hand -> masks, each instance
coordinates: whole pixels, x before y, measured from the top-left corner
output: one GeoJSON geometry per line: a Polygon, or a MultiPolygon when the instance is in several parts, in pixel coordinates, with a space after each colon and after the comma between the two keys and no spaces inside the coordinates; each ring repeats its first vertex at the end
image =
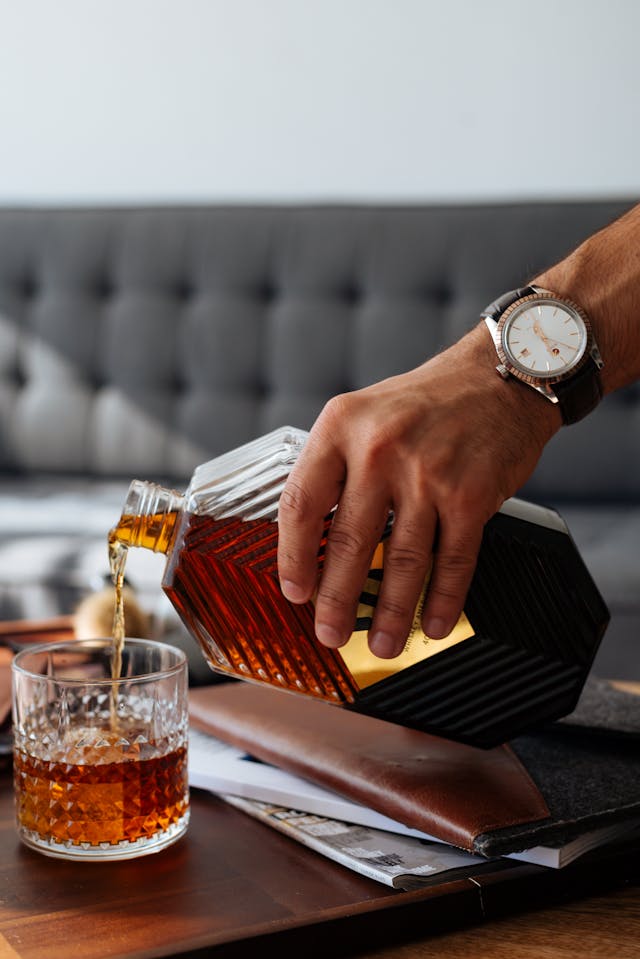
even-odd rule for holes
{"type": "Polygon", "coordinates": [[[495,352],[483,323],[452,347],[415,370],[330,400],[317,420],[280,499],[278,565],[282,592],[293,603],[307,602],[316,594],[316,635],[323,644],[335,648],[347,642],[354,625],[358,601],[373,552],[392,510],[395,518],[386,548],[383,581],[369,637],[370,650],[380,657],[398,656],[406,640],[424,579],[434,561],[423,617],[423,628],[432,638],[444,638],[456,624],[474,571],[485,523],[531,474],[547,441],[561,425],[560,415],[553,405],[516,381],[503,381],[495,372],[495,352]],[[323,573],[318,583],[317,558],[324,517],[338,504],[329,532],[323,573]]]}

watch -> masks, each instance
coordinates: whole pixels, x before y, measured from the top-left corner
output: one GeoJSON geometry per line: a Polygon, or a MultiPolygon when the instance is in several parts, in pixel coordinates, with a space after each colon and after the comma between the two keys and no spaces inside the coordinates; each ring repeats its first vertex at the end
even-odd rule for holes
{"type": "Polygon", "coordinates": [[[550,291],[530,285],[505,293],[481,313],[490,332],[500,361],[495,369],[505,379],[513,377],[536,390],[548,400],[558,404],[565,424],[575,423],[592,411],[602,399],[602,387],[599,372],[603,364],[587,315],[577,304],[550,291]]]}

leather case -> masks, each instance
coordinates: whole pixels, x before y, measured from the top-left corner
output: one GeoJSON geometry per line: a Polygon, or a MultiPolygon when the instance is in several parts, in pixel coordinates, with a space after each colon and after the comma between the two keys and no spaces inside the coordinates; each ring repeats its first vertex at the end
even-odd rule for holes
{"type": "Polygon", "coordinates": [[[474,853],[493,858],[539,845],[564,843],[585,832],[616,821],[640,819],[640,697],[619,691],[609,683],[588,684],[574,715],[539,732],[487,750],[454,742],[270,688],[235,681],[190,691],[191,724],[263,760],[323,785],[407,825],[474,853]],[[600,705],[605,694],[614,716],[625,715],[626,729],[619,737],[601,708],[596,732],[589,720],[589,697],[600,705]]]}

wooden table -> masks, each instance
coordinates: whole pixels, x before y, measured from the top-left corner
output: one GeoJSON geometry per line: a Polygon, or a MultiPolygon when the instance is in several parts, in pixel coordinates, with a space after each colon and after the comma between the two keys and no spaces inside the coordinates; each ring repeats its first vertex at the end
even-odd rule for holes
{"type": "MultiPolygon", "coordinates": [[[[159,957],[242,959],[271,955],[331,959],[414,959],[432,955],[442,959],[576,959],[635,959],[640,956],[640,849],[620,848],[586,858],[558,872],[515,862],[489,865],[463,879],[435,884],[413,893],[397,892],[358,875],[322,857],[201,790],[192,793],[192,819],[187,835],[163,852],[136,860],[104,864],[67,862],[46,857],[23,846],[16,836],[9,759],[0,769],[0,959],[155,959],[159,957]]],[[[41,624],[8,624],[3,633],[13,640],[52,638],[69,630],[69,622],[60,620],[41,624]]]]}
{"type": "Polygon", "coordinates": [[[10,959],[135,959],[169,956],[253,957],[267,951],[272,955],[355,957],[479,956],[560,959],[579,949],[583,956],[623,958],[640,955],[640,869],[634,856],[620,850],[596,865],[555,871],[513,862],[504,868],[409,893],[393,891],[327,860],[206,793],[194,790],[192,818],[188,834],[163,852],[136,860],[104,864],[67,862],[48,858],[21,845],[15,832],[10,774],[6,770],[0,777],[0,957],[10,959]],[[604,885],[607,895],[593,893],[604,885]]]}
{"type": "Polygon", "coordinates": [[[431,956],[441,959],[551,959],[636,959],[640,954],[640,890],[635,886],[623,888],[613,895],[594,896],[507,919],[495,920],[473,928],[440,935],[418,937],[411,943],[371,949],[361,954],[369,959],[424,959],[431,956]]]}

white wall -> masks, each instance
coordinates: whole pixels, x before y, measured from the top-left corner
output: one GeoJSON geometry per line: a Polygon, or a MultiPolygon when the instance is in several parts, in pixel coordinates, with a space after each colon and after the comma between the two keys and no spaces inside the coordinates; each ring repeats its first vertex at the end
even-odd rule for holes
{"type": "Polygon", "coordinates": [[[0,0],[0,203],[237,200],[456,199],[640,194],[640,2],[633,0],[266,0],[0,0]]]}

